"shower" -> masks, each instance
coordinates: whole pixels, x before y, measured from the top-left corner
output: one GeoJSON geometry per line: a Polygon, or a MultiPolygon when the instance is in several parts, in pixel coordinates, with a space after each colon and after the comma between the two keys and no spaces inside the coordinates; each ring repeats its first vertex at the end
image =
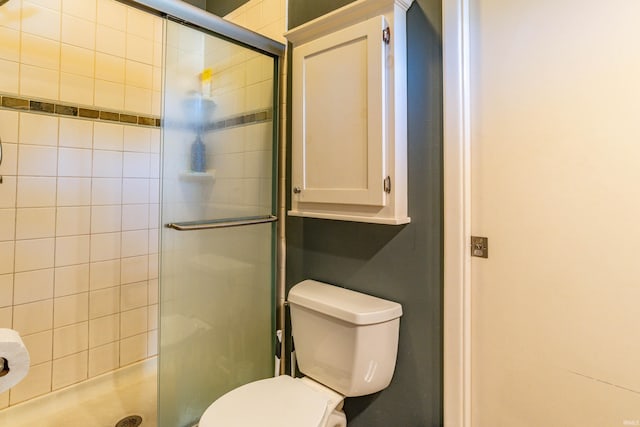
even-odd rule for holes
{"type": "Polygon", "coordinates": [[[240,384],[273,375],[275,312],[278,97],[279,68],[283,45],[177,0],[50,2],[0,2],[0,24],[6,49],[0,49],[0,147],[0,327],[18,330],[31,355],[28,377],[0,397],[0,426],[111,425],[141,419],[143,427],[193,426],[210,402],[240,384]],[[184,106],[195,103],[201,106],[197,124],[184,106]],[[192,161],[196,140],[198,161],[192,161]]]}

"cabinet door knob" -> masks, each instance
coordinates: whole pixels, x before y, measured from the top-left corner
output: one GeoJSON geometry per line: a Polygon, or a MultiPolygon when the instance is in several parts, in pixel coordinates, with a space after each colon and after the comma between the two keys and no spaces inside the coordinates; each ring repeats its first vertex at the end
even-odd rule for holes
{"type": "Polygon", "coordinates": [[[301,189],[300,187],[294,187],[293,189],[293,193],[296,194],[300,194],[302,190],[301,189]]]}

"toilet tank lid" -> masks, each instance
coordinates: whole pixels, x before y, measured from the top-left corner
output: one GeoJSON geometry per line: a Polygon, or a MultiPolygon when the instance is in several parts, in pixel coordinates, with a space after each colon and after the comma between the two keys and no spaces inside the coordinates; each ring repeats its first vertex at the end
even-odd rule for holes
{"type": "Polygon", "coordinates": [[[402,306],[398,303],[313,280],[305,280],[295,285],[289,292],[288,299],[290,304],[296,305],[328,315],[356,325],[365,325],[385,322],[398,318],[402,315],[402,306]]]}

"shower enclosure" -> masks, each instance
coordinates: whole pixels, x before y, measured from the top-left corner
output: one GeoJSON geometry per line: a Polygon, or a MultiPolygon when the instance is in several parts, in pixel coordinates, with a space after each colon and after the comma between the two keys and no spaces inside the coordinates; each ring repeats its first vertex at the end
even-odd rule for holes
{"type": "Polygon", "coordinates": [[[32,356],[29,375],[10,391],[0,394],[0,426],[109,425],[179,427],[192,427],[212,400],[241,384],[273,375],[275,316],[277,138],[278,72],[284,46],[177,0],[0,0],[0,150],[0,326],[19,331],[32,356]]]}
{"type": "Polygon", "coordinates": [[[273,375],[275,252],[275,206],[276,158],[274,121],[277,65],[275,57],[189,26],[168,19],[166,29],[162,194],[162,230],[159,383],[159,425],[168,427],[193,425],[210,403],[226,392],[244,383],[273,375]]]}

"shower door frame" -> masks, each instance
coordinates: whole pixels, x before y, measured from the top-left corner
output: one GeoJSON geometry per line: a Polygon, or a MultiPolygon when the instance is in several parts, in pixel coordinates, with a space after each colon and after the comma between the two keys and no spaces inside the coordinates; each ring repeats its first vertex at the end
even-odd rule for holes
{"type": "MultiPolygon", "coordinates": [[[[273,332],[275,338],[277,330],[284,330],[285,279],[283,275],[285,258],[284,249],[285,224],[284,219],[286,214],[284,181],[286,154],[286,150],[281,133],[281,113],[280,109],[283,83],[282,74],[286,49],[284,44],[228,21],[190,4],[176,0],[116,0],[121,2],[172,21],[186,25],[267,55],[274,58],[273,99],[273,114],[272,118],[274,150],[273,149],[274,179],[272,197],[272,216],[264,219],[260,218],[260,222],[273,222],[275,226],[272,239],[275,284],[274,289],[275,330],[273,332]]],[[[279,370],[276,366],[276,371],[282,372],[285,358],[281,358],[279,370]]],[[[284,352],[285,344],[283,339],[279,349],[284,352]]],[[[245,225],[243,224],[230,224],[226,226],[245,225]]],[[[173,224],[167,224],[171,229],[173,224]]],[[[216,224],[212,228],[219,228],[216,224]]]]}

